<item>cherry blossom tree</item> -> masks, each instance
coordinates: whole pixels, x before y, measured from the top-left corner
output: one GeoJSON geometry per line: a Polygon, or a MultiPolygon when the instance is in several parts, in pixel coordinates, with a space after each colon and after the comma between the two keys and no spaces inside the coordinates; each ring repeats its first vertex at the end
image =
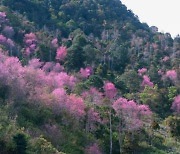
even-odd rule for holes
{"type": "Polygon", "coordinates": [[[65,59],[63,58],[65,58],[67,54],[67,50],[66,47],[62,46],[58,48],[57,51],[56,55],[56,59],[61,61],[65,59]]]}
{"type": "Polygon", "coordinates": [[[96,89],[97,88],[91,87],[89,90],[82,93],[81,96],[84,100],[86,105],[86,132],[92,131],[96,128],[96,124],[100,124],[102,121],[100,117],[99,113],[98,113],[96,108],[99,106],[99,108],[102,104],[103,94],[96,89]]]}
{"type": "Polygon", "coordinates": [[[4,23],[4,21],[5,23],[7,19],[6,18],[6,13],[4,12],[0,12],[0,24],[4,23]]]}
{"type": "Polygon", "coordinates": [[[121,149],[122,143],[121,134],[126,131],[129,132],[137,131],[143,127],[143,120],[146,116],[147,117],[151,116],[152,112],[150,110],[148,106],[144,105],[138,105],[132,100],[127,100],[126,98],[120,97],[120,98],[113,102],[113,106],[112,106],[114,110],[115,110],[117,115],[119,119],[119,129],[118,127],[119,132],[119,136],[120,152],[121,154],[121,149]]]}
{"type": "Polygon", "coordinates": [[[104,86],[104,90],[106,95],[109,99],[113,99],[116,95],[117,93],[117,89],[116,89],[114,84],[110,82],[106,82],[104,86]]]}
{"type": "Polygon", "coordinates": [[[88,91],[84,91],[81,95],[82,98],[87,102],[89,103],[87,104],[91,104],[94,108],[95,106],[96,105],[102,105],[103,94],[96,89],[97,88],[91,87],[88,91]]]}
{"type": "Polygon", "coordinates": [[[85,105],[83,99],[80,97],[74,96],[76,95],[72,94],[67,98],[66,106],[68,110],[69,110],[71,114],[75,116],[77,118],[82,118],[85,114],[85,105]]]}
{"type": "Polygon", "coordinates": [[[35,59],[31,59],[29,62],[28,66],[33,68],[35,69],[39,68],[38,69],[42,67],[43,63],[44,62],[40,62],[40,59],[39,59],[33,58],[35,59]]]}
{"type": "Polygon", "coordinates": [[[172,80],[173,80],[177,79],[177,74],[176,70],[170,70],[166,72],[166,77],[172,80]]]}
{"type": "Polygon", "coordinates": [[[104,86],[104,89],[106,97],[109,99],[109,105],[108,103],[109,109],[109,122],[110,136],[110,154],[112,154],[112,99],[116,96],[117,92],[117,89],[116,89],[114,84],[110,82],[106,82],[104,86]]]}
{"type": "Polygon", "coordinates": [[[6,25],[3,29],[2,33],[7,37],[10,38],[15,34],[13,27],[7,26],[6,25]]]}
{"type": "Polygon", "coordinates": [[[150,80],[150,78],[146,75],[144,75],[143,78],[142,86],[145,87],[146,86],[153,87],[154,85],[150,80]]]}
{"type": "Polygon", "coordinates": [[[140,68],[142,69],[138,69],[138,74],[141,76],[148,71],[147,70],[146,68],[140,68]]]}
{"type": "Polygon", "coordinates": [[[86,67],[85,69],[81,68],[80,71],[80,73],[83,78],[87,78],[94,73],[93,72],[93,71],[91,67],[86,67]]]}
{"type": "Polygon", "coordinates": [[[51,43],[52,47],[54,48],[58,48],[58,39],[56,38],[52,40],[51,43]]]}

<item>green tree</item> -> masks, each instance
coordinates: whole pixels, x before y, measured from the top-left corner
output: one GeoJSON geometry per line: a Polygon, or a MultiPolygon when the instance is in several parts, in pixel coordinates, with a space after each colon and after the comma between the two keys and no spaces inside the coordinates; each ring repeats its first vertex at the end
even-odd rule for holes
{"type": "Polygon", "coordinates": [[[25,134],[21,133],[16,134],[13,138],[13,140],[15,144],[16,148],[15,148],[17,153],[20,154],[26,154],[27,152],[27,148],[28,144],[27,137],[26,138],[25,134]]]}
{"type": "Polygon", "coordinates": [[[74,45],[73,45],[69,48],[68,49],[67,56],[65,62],[65,67],[66,67],[68,71],[73,70],[79,71],[81,67],[84,67],[85,58],[86,58],[83,50],[82,47],[76,44],[74,45]]]}
{"type": "Polygon", "coordinates": [[[136,71],[132,70],[128,70],[130,71],[127,71],[120,76],[117,76],[115,80],[116,85],[119,87],[121,88],[119,89],[126,89],[130,92],[135,92],[139,91],[141,82],[141,78],[139,76],[136,71]],[[122,87],[125,86],[124,88],[122,87]]]}

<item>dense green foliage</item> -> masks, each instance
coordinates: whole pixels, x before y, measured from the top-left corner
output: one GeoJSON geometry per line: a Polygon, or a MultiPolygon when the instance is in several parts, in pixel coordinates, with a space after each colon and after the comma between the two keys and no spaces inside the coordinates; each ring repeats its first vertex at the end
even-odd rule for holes
{"type": "MultiPolygon", "coordinates": [[[[30,75],[26,77],[26,81],[30,80],[35,81],[29,84],[21,91],[18,79],[12,79],[13,83],[17,89],[13,89],[9,84],[4,81],[0,81],[0,153],[5,154],[90,154],[98,154],[99,151],[104,154],[108,154],[111,148],[110,139],[112,136],[112,154],[122,153],[123,154],[142,154],[147,153],[164,154],[169,153],[178,154],[180,150],[180,143],[179,139],[180,133],[180,121],[178,109],[172,108],[173,102],[178,103],[179,99],[177,97],[180,93],[180,37],[172,38],[170,34],[155,32],[153,28],[144,23],[140,23],[137,17],[118,0],[5,0],[1,0],[0,5],[0,12],[5,12],[7,16],[8,22],[4,24],[0,27],[0,33],[14,41],[14,46],[7,45],[0,42],[0,52],[6,55],[18,57],[24,67],[30,75]],[[72,114],[58,107],[56,100],[49,94],[52,89],[58,85],[48,86],[48,78],[42,82],[39,81],[44,74],[48,77],[54,77],[47,75],[51,70],[42,73],[43,65],[38,68],[32,69],[28,66],[28,61],[34,58],[38,58],[42,62],[52,62],[60,65],[65,72],[76,77],[77,82],[73,88],[67,84],[63,88],[67,94],[70,101],[73,105],[73,98],[79,97],[83,99],[85,104],[84,117],[80,118],[73,112],[72,114]],[[151,119],[143,123],[142,129],[134,130],[121,128],[125,121],[122,116],[117,114],[112,105],[118,95],[131,100],[135,100],[138,105],[148,105],[153,113],[151,119]],[[106,94],[104,86],[107,81],[113,82],[117,89],[117,95],[114,99],[106,97],[106,94]],[[32,32],[36,36],[34,52],[26,56],[28,45],[26,41],[25,35],[32,32]],[[56,48],[52,44],[52,39],[57,39],[58,46],[65,46],[67,49],[67,55],[62,59],[57,59],[56,54],[56,48]],[[91,67],[92,71],[86,78],[80,72],[81,68],[91,67]],[[13,27],[14,33],[11,37],[2,27],[6,24],[13,27]],[[82,97],[85,91],[92,90],[87,98],[82,97]],[[38,94],[36,93],[38,88],[41,90],[39,94],[40,98],[35,98],[38,94]],[[94,119],[90,117],[90,113],[94,111],[94,119]],[[97,91],[90,89],[95,86],[97,91]],[[110,128],[109,118],[113,127],[110,128]],[[92,153],[94,147],[97,153],[92,153]],[[19,91],[25,94],[18,94],[19,91]]],[[[14,70],[18,72],[15,64],[13,70],[14,70]]],[[[64,80],[56,76],[58,81],[64,80]]],[[[77,110],[75,105],[72,111],[77,110]]]]}

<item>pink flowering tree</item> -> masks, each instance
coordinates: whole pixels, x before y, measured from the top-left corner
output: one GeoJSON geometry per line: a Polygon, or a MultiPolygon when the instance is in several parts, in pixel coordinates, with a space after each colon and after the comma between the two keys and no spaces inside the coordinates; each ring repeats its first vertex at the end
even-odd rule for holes
{"type": "Polygon", "coordinates": [[[106,82],[104,86],[105,95],[107,99],[109,99],[108,103],[109,111],[109,122],[110,136],[110,154],[112,154],[112,101],[114,97],[115,97],[117,93],[117,89],[116,89],[114,84],[110,82],[106,82]]]}
{"type": "Polygon", "coordinates": [[[97,88],[91,87],[88,91],[84,91],[81,95],[81,96],[87,103],[89,105],[95,108],[95,106],[99,106],[102,105],[103,94],[96,89],[97,88]]]}
{"type": "Polygon", "coordinates": [[[10,49],[14,48],[15,44],[14,43],[11,39],[4,37],[6,36],[0,35],[0,44],[1,44],[9,48],[10,49]]]}
{"type": "Polygon", "coordinates": [[[86,67],[85,69],[81,68],[80,71],[81,77],[86,78],[87,78],[94,73],[93,72],[93,71],[91,67],[86,67]]]}
{"type": "Polygon", "coordinates": [[[166,72],[165,76],[171,80],[173,81],[177,79],[177,74],[176,70],[170,70],[166,72]]]}
{"type": "Polygon", "coordinates": [[[0,12],[0,24],[1,24],[7,21],[6,17],[6,13],[4,12],[0,12]]]}
{"type": "Polygon", "coordinates": [[[171,109],[176,113],[174,114],[180,115],[180,95],[176,96],[173,103],[171,109]]]}
{"type": "Polygon", "coordinates": [[[53,72],[59,73],[63,71],[64,71],[64,67],[58,63],[50,62],[46,62],[43,66],[42,68],[44,72],[45,71],[46,73],[53,72]]]}
{"type": "Polygon", "coordinates": [[[118,115],[119,121],[119,125],[118,129],[119,135],[120,153],[121,153],[121,149],[122,143],[121,134],[122,136],[123,132],[131,132],[136,131],[142,128],[143,126],[143,120],[147,117],[151,116],[152,112],[150,110],[148,106],[144,105],[138,105],[132,100],[130,100],[130,101],[125,98],[120,97],[120,98],[113,102],[113,108],[116,112],[117,117],[118,115]]]}
{"type": "Polygon", "coordinates": [[[70,113],[75,116],[75,117],[79,119],[80,118],[84,117],[85,113],[85,107],[84,100],[80,97],[78,97],[73,94],[69,95],[71,96],[68,96],[66,104],[66,106],[70,113]]]}
{"type": "Polygon", "coordinates": [[[92,132],[97,129],[97,127],[101,122],[102,124],[102,122],[101,118],[99,114],[95,109],[91,107],[92,108],[89,108],[86,112],[86,118],[87,116],[86,121],[86,127],[85,125],[86,132],[92,132]]]}
{"type": "Polygon", "coordinates": [[[56,38],[51,41],[51,46],[54,48],[58,48],[58,39],[56,38]]]}
{"type": "Polygon", "coordinates": [[[142,69],[138,69],[138,74],[141,76],[148,71],[147,70],[146,68],[140,68],[142,69]]]}
{"type": "Polygon", "coordinates": [[[142,87],[149,86],[149,87],[153,87],[154,85],[150,80],[150,78],[146,75],[144,75],[143,78],[142,87]]]}
{"type": "Polygon", "coordinates": [[[35,58],[33,59],[28,62],[28,66],[34,68],[34,69],[38,69],[42,67],[43,66],[43,62],[40,62],[40,59],[37,59],[35,58]]]}
{"type": "Polygon", "coordinates": [[[3,29],[2,33],[7,37],[9,38],[13,37],[13,36],[15,33],[13,27],[7,26],[6,25],[3,29]]]}
{"type": "Polygon", "coordinates": [[[86,91],[81,94],[81,96],[84,100],[86,105],[86,132],[92,131],[96,129],[96,126],[102,122],[99,114],[97,111],[97,107],[100,107],[102,105],[102,101],[103,97],[101,92],[100,92],[95,88],[91,87],[90,90],[86,91]]]}
{"type": "Polygon", "coordinates": [[[56,55],[56,59],[60,61],[63,61],[67,54],[67,48],[63,46],[62,46],[58,48],[57,51],[56,55]]]}
{"type": "Polygon", "coordinates": [[[52,73],[48,74],[48,78],[50,79],[51,83],[52,86],[56,88],[60,87],[64,87],[66,86],[71,89],[73,89],[76,84],[76,78],[74,76],[70,75],[69,75],[65,72],[55,73],[57,72],[50,72],[52,73]]]}
{"type": "Polygon", "coordinates": [[[104,88],[105,94],[107,98],[112,99],[116,96],[117,92],[117,89],[116,89],[114,84],[110,82],[106,82],[104,86],[104,88]]]}
{"type": "Polygon", "coordinates": [[[4,35],[0,35],[0,44],[4,44],[3,45],[5,44],[7,39],[4,35]]]}
{"type": "Polygon", "coordinates": [[[8,57],[1,55],[0,58],[0,79],[1,83],[0,84],[0,88],[10,89],[8,90],[10,91],[6,92],[6,95],[9,94],[11,100],[18,99],[23,99],[26,91],[24,78],[23,75],[24,69],[21,64],[18,58],[12,57],[8,57]]]}

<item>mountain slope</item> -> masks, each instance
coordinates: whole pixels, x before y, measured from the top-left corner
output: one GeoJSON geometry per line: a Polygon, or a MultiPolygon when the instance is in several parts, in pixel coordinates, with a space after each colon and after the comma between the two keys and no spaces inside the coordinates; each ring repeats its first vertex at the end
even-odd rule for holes
{"type": "Polygon", "coordinates": [[[170,34],[158,33],[155,27],[150,27],[144,23],[140,23],[137,17],[118,0],[6,0],[2,0],[0,4],[0,142],[0,154],[21,154],[30,153],[45,154],[60,153],[75,154],[138,153],[168,153],[173,152],[179,154],[179,131],[180,121],[179,117],[180,91],[180,37],[173,39],[170,34]]]}

